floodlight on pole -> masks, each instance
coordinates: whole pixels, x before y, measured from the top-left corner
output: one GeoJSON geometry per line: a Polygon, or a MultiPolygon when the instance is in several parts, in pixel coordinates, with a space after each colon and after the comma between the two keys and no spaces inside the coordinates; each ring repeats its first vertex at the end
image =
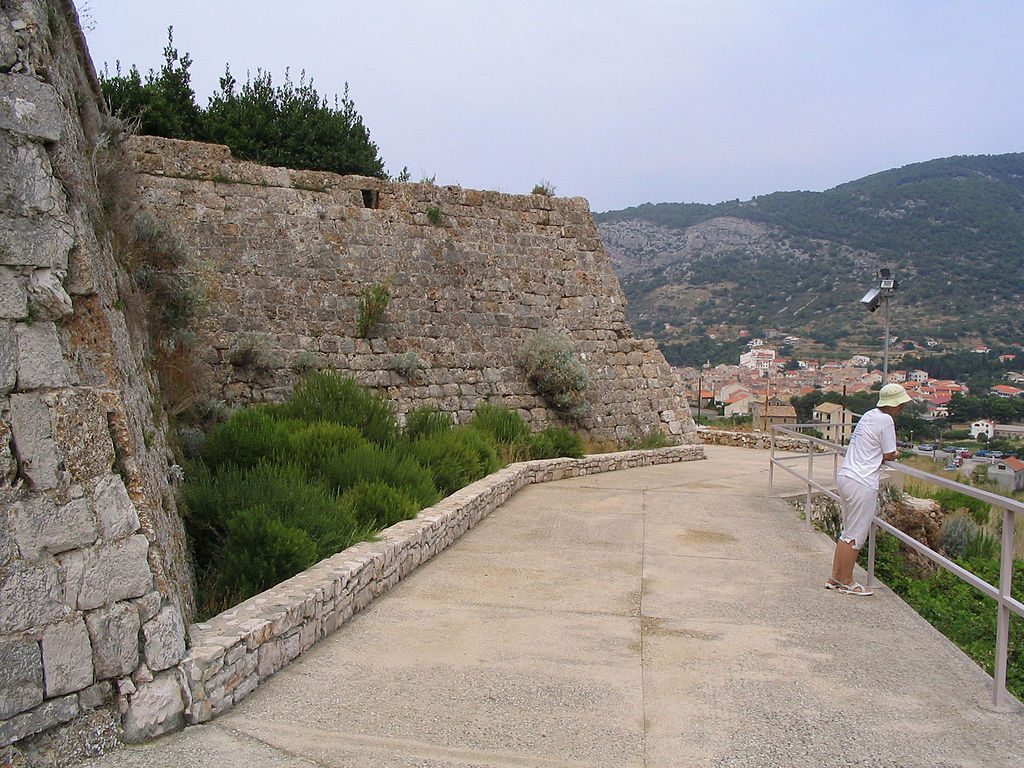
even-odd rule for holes
{"type": "Polygon", "coordinates": [[[898,288],[898,281],[894,279],[889,268],[880,268],[877,273],[878,282],[877,286],[870,289],[860,301],[870,313],[884,305],[884,332],[883,355],[883,385],[888,384],[889,335],[889,302],[893,294],[898,288]]]}

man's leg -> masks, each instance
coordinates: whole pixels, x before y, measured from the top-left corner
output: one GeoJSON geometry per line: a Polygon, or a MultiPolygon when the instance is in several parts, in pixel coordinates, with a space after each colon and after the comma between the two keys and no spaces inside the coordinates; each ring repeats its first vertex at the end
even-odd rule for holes
{"type": "Polygon", "coordinates": [[[859,555],[859,550],[854,548],[852,544],[841,539],[836,541],[832,572],[832,578],[840,583],[850,585],[853,581],[853,570],[859,555]]]}

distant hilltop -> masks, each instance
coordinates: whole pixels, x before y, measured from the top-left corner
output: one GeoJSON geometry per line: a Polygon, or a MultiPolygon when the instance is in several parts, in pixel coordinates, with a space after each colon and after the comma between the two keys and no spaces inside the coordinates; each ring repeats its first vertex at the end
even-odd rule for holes
{"type": "Polygon", "coordinates": [[[880,319],[862,310],[858,299],[874,284],[877,267],[890,266],[900,283],[891,328],[899,338],[932,339],[947,347],[1018,342],[1024,335],[1024,315],[1019,309],[1024,298],[1024,153],[985,156],[961,156],[918,163],[868,176],[822,192],[785,192],[716,204],[658,203],[595,214],[599,230],[629,301],[628,318],[637,333],[658,339],[671,363],[701,363],[742,330],[759,337],[767,328],[805,339],[804,352],[826,356],[880,348],[880,319]]]}

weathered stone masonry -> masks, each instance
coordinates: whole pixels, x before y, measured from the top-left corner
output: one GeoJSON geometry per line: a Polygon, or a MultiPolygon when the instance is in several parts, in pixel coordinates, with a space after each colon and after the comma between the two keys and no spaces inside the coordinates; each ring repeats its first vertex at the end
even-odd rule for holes
{"type": "Polygon", "coordinates": [[[217,395],[230,402],[282,399],[297,379],[292,367],[301,361],[347,371],[361,382],[387,392],[402,414],[421,404],[433,403],[465,422],[479,402],[491,398],[518,410],[538,429],[558,420],[516,366],[516,357],[525,342],[542,329],[558,330],[570,337],[589,375],[589,413],[580,425],[599,439],[637,439],[657,429],[676,442],[693,442],[693,422],[677,380],[653,341],[635,339],[625,320],[625,301],[584,199],[513,195],[260,166],[234,160],[226,147],[139,136],[130,145],[145,202],[194,254],[194,272],[208,291],[210,313],[202,322],[200,343],[217,395]],[[356,338],[359,296],[366,287],[389,283],[392,297],[382,321],[367,340],[356,338]],[[232,353],[255,337],[268,343],[277,364],[259,375],[230,364],[232,353]],[[396,370],[396,356],[413,353],[424,367],[410,380],[396,370]]]}
{"type": "Polygon", "coordinates": [[[653,342],[634,339],[624,321],[623,299],[584,201],[518,196],[268,168],[234,161],[222,147],[140,138],[132,148],[146,205],[192,249],[194,272],[208,287],[210,312],[199,331],[215,394],[233,403],[282,397],[294,383],[299,360],[350,371],[358,380],[387,392],[403,412],[431,402],[465,420],[480,401],[492,397],[521,410],[537,429],[557,420],[513,363],[522,343],[543,327],[571,336],[591,378],[587,427],[598,438],[629,439],[660,429],[685,447],[518,465],[384,533],[382,542],[348,551],[190,632],[196,646],[186,652],[186,626],[192,614],[191,576],[173,488],[175,471],[159,389],[145,363],[146,340],[129,326],[122,307],[130,281],[116,261],[97,183],[96,160],[111,128],[73,6],[68,0],[4,0],[0,5],[0,733],[0,761],[13,743],[28,754],[62,742],[83,754],[119,737],[142,740],[230,707],[263,679],[450,542],[522,485],[568,475],[704,457],[676,381],[653,342]],[[354,338],[358,297],[365,286],[390,282],[393,298],[382,322],[367,341],[354,338]],[[261,375],[230,364],[231,353],[253,335],[268,339],[280,363],[261,375]],[[407,378],[396,370],[395,357],[412,352],[423,367],[407,378]]]}
{"type": "MultiPolygon", "coordinates": [[[[107,241],[91,159],[106,127],[95,77],[71,3],[54,0],[5,0],[0,6],[0,444],[0,748],[84,715],[94,730],[117,729],[121,711],[135,711],[156,690],[173,688],[180,701],[177,665],[184,653],[184,622],[192,597],[183,533],[168,480],[169,459],[161,413],[142,362],[142,346],[129,335],[123,315],[114,309],[120,276],[107,241]]],[[[139,739],[153,732],[144,718],[134,717],[128,735],[139,739]]]]}

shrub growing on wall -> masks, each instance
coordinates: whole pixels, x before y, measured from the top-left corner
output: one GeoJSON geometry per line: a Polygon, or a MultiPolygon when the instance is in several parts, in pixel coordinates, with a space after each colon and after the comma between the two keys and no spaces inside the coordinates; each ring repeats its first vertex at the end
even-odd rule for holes
{"type": "Polygon", "coordinates": [[[571,419],[579,419],[585,414],[588,408],[585,396],[589,378],[568,337],[559,332],[544,330],[535,335],[520,351],[518,363],[525,371],[530,381],[553,409],[571,419]]]}

